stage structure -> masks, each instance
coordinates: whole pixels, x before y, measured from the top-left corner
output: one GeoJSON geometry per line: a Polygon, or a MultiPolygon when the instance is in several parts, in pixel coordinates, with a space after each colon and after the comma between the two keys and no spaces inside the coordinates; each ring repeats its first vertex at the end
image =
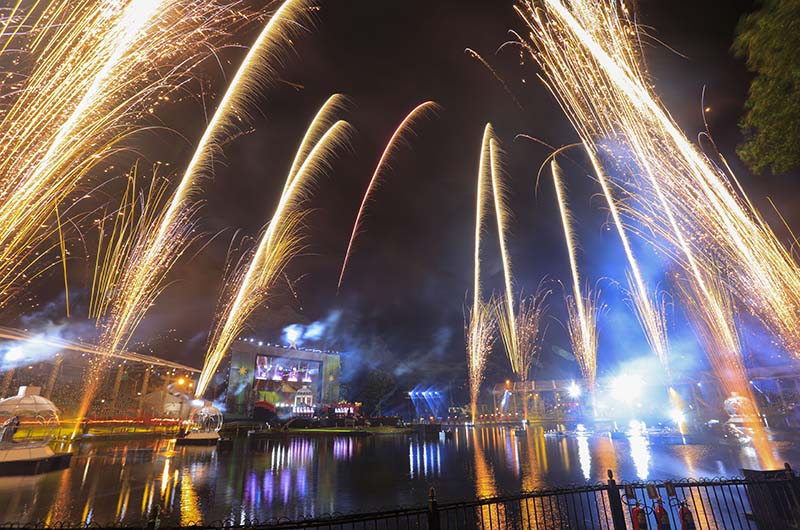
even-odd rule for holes
{"type": "Polygon", "coordinates": [[[226,399],[226,420],[241,419],[268,419],[272,417],[307,416],[316,411],[320,412],[339,402],[340,394],[340,357],[338,353],[318,350],[308,350],[247,340],[238,340],[232,345],[230,351],[230,369],[226,399]]]}

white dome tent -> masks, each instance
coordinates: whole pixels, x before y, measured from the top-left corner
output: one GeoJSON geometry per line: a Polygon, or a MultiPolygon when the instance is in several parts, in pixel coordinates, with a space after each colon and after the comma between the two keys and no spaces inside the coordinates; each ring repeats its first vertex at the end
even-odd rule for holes
{"type": "Polygon", "coordinates": [[[17,395],[0,400],[0,456],[0,475],[21,475],[36,474],[67,467],[72,453],[55,454],[48,445],[58,427],[58,419],[59,409],[49,400],[40,395],[40,387],[32,387],[22,386],[17,395]]]}
{"type": "Polygon", "coordinates": [[[196,406],[192,411],[186,423],[187,430],[185,431],[185,435],[179,437],[176,442],[177,445],[215,445],[220,439],[218,432],[222,426],[223,418],[221,411],[209,401],[203,401],[197,400],[191,403],[196,406]]]}

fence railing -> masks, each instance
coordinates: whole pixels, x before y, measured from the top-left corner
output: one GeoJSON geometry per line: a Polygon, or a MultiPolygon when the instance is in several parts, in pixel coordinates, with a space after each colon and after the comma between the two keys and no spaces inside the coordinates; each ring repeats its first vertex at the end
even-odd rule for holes
{"type": "MultiPolygon", "coordinates": [[[[474,529],[551,530],[583,529],[622,530],[668,529],[685,530],[739,530],[800,529],[800,480],[787,464],[783,470],[762,472],[743,470],[743,478],[700,479],[638,483],[617,483],[609,469],[607,482],[567,488],[545,489],[513,495],[461,502],[439,503],[435,491],[431,488],[428,506],[360,514],[338,515],[299,520],[274,519],[269,521],[219,522],[188,527],[199,530],[256,529],[282,530],[287,529],[376,530],[427,530],[474,529]]],[[[157,509],[146,526],[148,530],[170,530],[178,527],[160,524],[157,509]]],[[[4,525],[13,528],[44,528],[44,525],[4,525]]],[[[77,527],[49,525],[50,528],[73,529],[77,527]]],[[[101,524],[91,528],[104,528],[101,524]]]]}

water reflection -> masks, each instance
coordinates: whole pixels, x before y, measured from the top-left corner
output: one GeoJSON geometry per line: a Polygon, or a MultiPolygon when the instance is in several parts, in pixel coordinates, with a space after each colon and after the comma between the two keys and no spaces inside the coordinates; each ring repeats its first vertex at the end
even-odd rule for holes
{"type": "Polygon", "coordinates": [[[647,480],[649,476],[649,467],[651,456],[648,438],[646,436],[646,427],[643,423],[632,421],[628,433],[631,454],[636,470],[636,475],[639,480],[647,480]]]}
{"type": "MultiPolygon", "coordinates": [[[[6,521],[99,524],[119,521],[138,526],[157,505],[164,511],[163,524],[205,523],[225,519],[241,524],[247,520],[320,515],[324,513],[379,509],[400,505],[424,505],[429,486],[436,487],[441,499],[452,500],[499,495],[561,484],[605,480],[606,469],[612,469],[619,480],[661,479],[691,476],[732,475],[748,463],[747,451],[723,446],[671,445],[650,442],[641,430],[632,430],[618,439],[581,430],[566,436],[547,436],[542,428],[535,425],[519,432],[503,427],[456,429],[451,438],[422,439],[415,436],[331,437],[287,437],[263,440],[240,440],[230,449],[176,447],[169,441],[136,441],[120,447],[107,443],[81,444],[69,469],[36,477],[0,478],[0,513],[6,521]]],[[[800,463],[800,445],[784,442],[774,446],[783,459],[795,464],[800,463]]],[[[492,514],[494,525],[502,515],[492,514]]]]}
{"type": "Polygon", "coordinates": [[[409,474],[411,478],[420,477],[428,478],[437,476],[441,474],[441,442],[438,438],[434,439],[415,439],[413,438],[409,440],[409,474]]]}
{"type": "Polygon", "coordinates": [[[579,461],[583,476],[587,481],[591,479],[591,455],[589,447],[588,433],[585,430],[581,424],[578,429],[577,435],[578,453],[579,461]]]}

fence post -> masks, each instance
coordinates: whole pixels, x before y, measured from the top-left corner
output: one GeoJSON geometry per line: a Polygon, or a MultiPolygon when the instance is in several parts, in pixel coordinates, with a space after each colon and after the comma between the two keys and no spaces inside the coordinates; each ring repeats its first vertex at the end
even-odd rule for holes
{"type": "Polygon", "coordinates": [[[784,462],[784,468],[785,474],[789,484],[789,489],[791,494],[792,504],[791,508],[796,519],[800,519],[800,479],[794,472],[788,462],[784,462]]]}
{"type": "Polygon", "coordinates": [[[428,530],[440,530],[440,521],[435,489],[432,486],[429,491],[428,514],[428,530]]]}
{"type": "Polygon", "coordinates": [[[160,505],[157,504],[152,507],[149,518],[147,522],[146,530],[158,530],[160,523],[160,505]]]}
{"type": "Polygon", "coordinates": [[[611,512],[613,525],[614,530],[626,530],[626,526],[622,501],[617,483],[614,479],[612,470],[607,470],[608,480],[607,490],[611,512]]]}

